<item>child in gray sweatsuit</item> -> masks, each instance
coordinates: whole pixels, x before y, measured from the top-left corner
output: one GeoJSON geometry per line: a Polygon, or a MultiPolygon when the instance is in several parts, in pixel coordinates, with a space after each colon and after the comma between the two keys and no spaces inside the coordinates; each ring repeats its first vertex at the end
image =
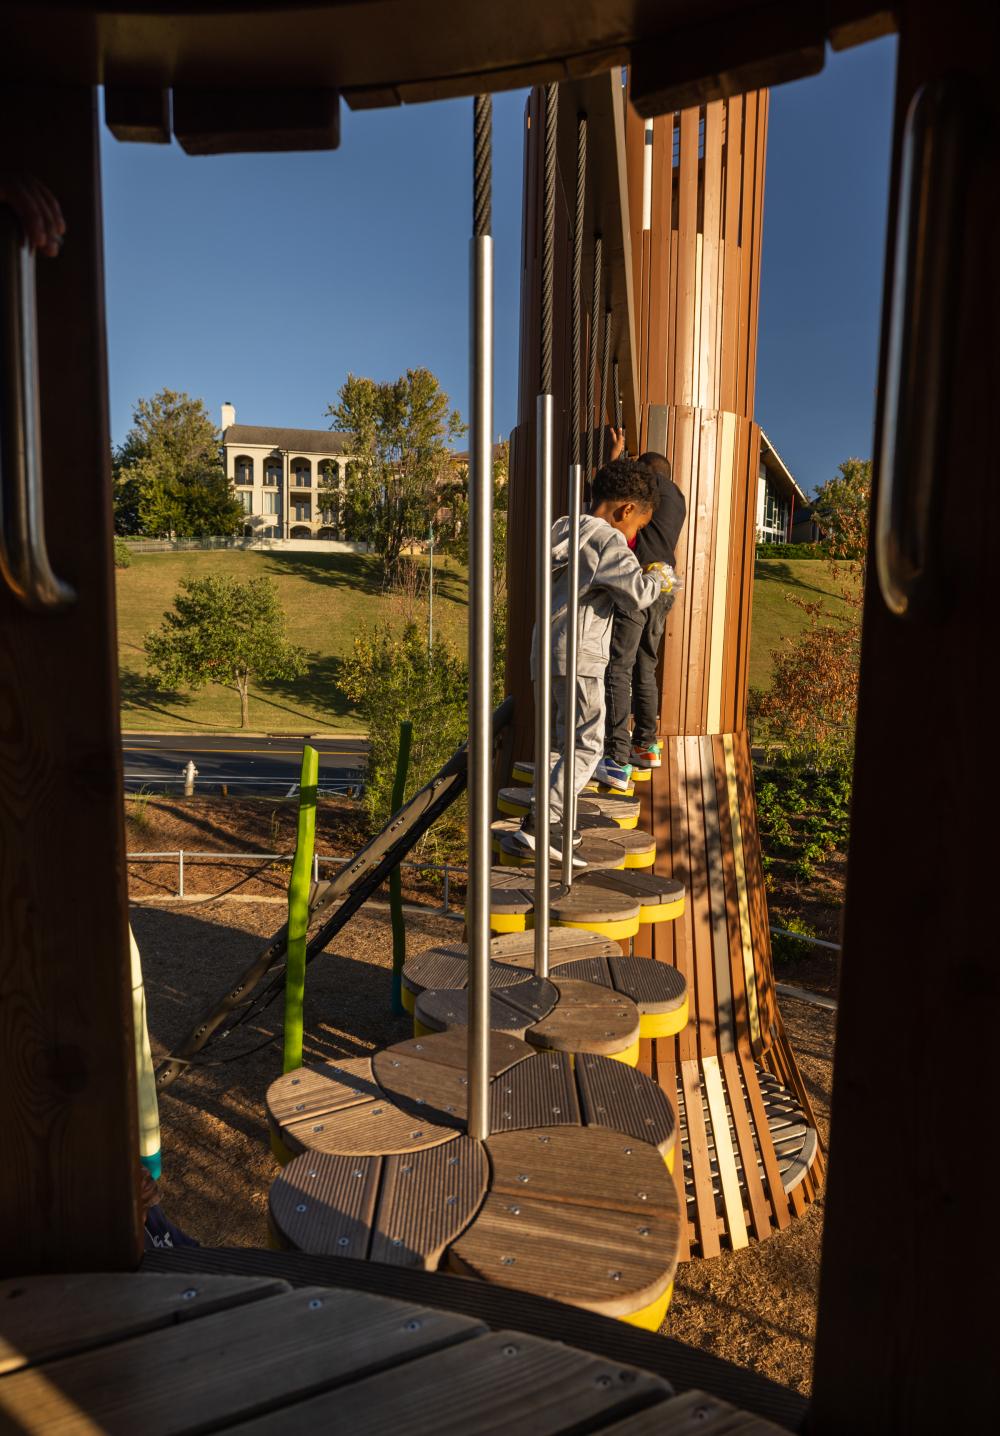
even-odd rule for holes
{"type": "MultiPolygon", "coordinates": [[[[578,794],[590,780],[604,751],[605,715],[605,672],[609,659],[614,609],[630,612],[647,609],[670,583],[663,565],[644,573],[629,546],[639,531],[651,518],[659,498],[656,475],[633,460],[619,459],[600,470],[593,481],[591,512],[581,519],[576,700],[574,718],[576,733],[574,788],[578,794]]],[[[557,859],[562,851],[562,778],[566,723],[567,572],[569,519],[563,516],[552,528],[553,595],[552,600],[552,685],[556,708],[556,746],[560,754],[550,776],[550,854],[557,859]]],[[[534,851],[534,812],[526,816],[515,838],[526,848],[534,851]]],[[[536,637],[532,634],[531,675],[537,681],[536,637]]]]}

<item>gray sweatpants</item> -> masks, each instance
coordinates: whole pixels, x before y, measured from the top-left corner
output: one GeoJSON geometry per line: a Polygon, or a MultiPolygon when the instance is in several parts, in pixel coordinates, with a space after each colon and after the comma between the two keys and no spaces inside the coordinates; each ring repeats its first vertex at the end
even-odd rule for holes
{"type": "MultiPolygon", "coordinates": [[[[605,704],[605,687],[603,678],[579,676],[576,681],[574,786],[577,795],[591,779],[604,751],[606,709],[605,704]]],[[[566,728],[566,675],[552,673],[552,687],[555,710],[555,747],[559,756],[551,771],[550,814],[554,821],[561,820],[563,808],[563,778],[566,728]]]]}

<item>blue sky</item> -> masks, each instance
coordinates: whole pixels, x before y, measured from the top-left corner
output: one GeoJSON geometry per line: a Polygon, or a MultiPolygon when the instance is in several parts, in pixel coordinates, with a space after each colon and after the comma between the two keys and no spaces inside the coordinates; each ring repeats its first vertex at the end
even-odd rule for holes
{"type": "MultiPolygon", "coordinates": [[[[467,394],[467,273],[470,221],[471,101],[356,113],[344,109],[341,149],[334,153],[190,158],[171,147],[121,145],[102,132],[113,437],[123,439],[137,398],[169,386],[204,398],[215,420],[223,400],[234,402],[241,422],[320,428],[347,370],[386,380],[417,364],[431,368],[464,414],[467,394]]],[[[831,475],[842,457],[870,454],[888,170],[894,40],[829,57],[823,75],[772,92],[765,210],[757,415],[787,463],[807,490],[831,475]]],[[[495,99],[496,431],[506,434],[515,423],[523,91],[495,99]]]]}

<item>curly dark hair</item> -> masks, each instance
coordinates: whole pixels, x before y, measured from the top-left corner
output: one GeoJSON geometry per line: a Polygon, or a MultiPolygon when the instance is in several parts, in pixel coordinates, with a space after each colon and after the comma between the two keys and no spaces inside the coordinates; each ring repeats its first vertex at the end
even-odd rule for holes
{"type": "Polygon", "coordinates": [[[621,458],[608,464],[599,470],[594,479],[592,489],[592,500],[595,507],[606,502],[616,503],[631,502],[642,508],[655,509],[659,501],[659,490],[656,477],[648,467],[632,459],[621,458]]]}

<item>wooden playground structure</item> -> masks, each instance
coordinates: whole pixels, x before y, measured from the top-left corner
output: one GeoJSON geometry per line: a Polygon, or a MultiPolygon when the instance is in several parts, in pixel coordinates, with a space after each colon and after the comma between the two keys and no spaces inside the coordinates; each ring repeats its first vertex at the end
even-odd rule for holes
{"type": "Polygon", "coordinates": [[[3,6],[0,169],[43,176],[66,211],[71,242],[52,265],[35,263],[4,219],[0,583],[0,1123],[8,1153],[0,1183],[0,1411],[13,1430],[290,1431],[312,1416],[336,1430],[683,1432],[979,1429],[988,1420],[994,1254],[966,1168],[999,1095],[989,1027],[994,983],[989,905],[964,901],[971,880],[984,887],[995,842],[973,774],[980,709],[971,679],[994,630],[996,524],[959,525],[972,500],[993,501],[979,440],[995,368],[997,267],[984,261],[998,162],[991,135],[1000,34],[994,7],[958,0],[943,30],[908,0],[888,12],[862,0],[815,6],[605,4],[458,8],[388,5],[280,6],[221,0],[209,15],[164,3],[3,6]],[[470,742],[336,880],[293,918],[166,1066],[171,1081],[237,1007],[248,1009],[284,957],[297,977],[450,801],[469,792],[468,938],[422,955],[399,974],[415,1036],[363,1059],[285,1070],[266,1094],[271,1143],[281,1164],[268,1199],[274,1250],[158,1251],[141,1262],[142,1234],[114,636],[97,86],[118,140],[178,141],[189,154],[336,147],[340,94],[356,108],[471,95],[470,742]],[[768,86],[821,69],[825,44],[857,44],[896,27],[900,40],[873,525],[815,1381],[810,1401],[658,1334],[679,1261],[745,1245],[784,1229],[818,1193],[827,1162],[774,993],[745,715],[759,431],[753,410],[768,86]],[[524,863],[509,837],[534,785],[540,851],[548,849],[550,518],[568,511],[572,536],[610,424],[669,457],[689,509],[662,670],[663,765],[629,794],[583,793],[576,809],[590,865],[524,863]],[[511,440],[509,701],[491,713],[492,264],[490,91],[534,84],[526,115],[518,426],[511,440]],[[927,1271],[938,1270],[945,1232],[977,1234],[976,1263],[939,1271],[938,1294],[964,1309],[961,1323],[926,1308],[927,1271]],[[928,1012],[948,990],[964,1075],[951,1089],[929,1040],[928,1012]],[[926,773],[951,774],[937,792],[952,846],[928,841],[926,773]],[[526,655],[539,614],[539,702],[534,704],[526,655]],[[911,732],[934,692],[935,731],[911,732]]]}

